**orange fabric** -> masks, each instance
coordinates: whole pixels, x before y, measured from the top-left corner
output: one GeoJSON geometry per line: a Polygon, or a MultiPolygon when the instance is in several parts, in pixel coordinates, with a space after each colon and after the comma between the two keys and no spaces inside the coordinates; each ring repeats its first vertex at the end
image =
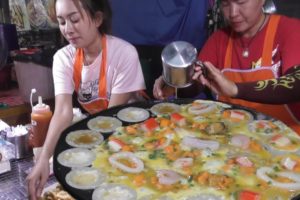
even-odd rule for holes
{"type": "MultiPolygon", "coordinates": [[[[238,99],[235,99],[223,96],[219,96],[218,100],[231,103],[240,105],[251,108],[283,121],[285,123],[294,130],[300,135],[300,126],[290,113],[286,105],[278,105],[264,104],[256,103],[238,99]]],[[[230,37],[227,47],[225,58],[225,64],[224,68],[223,73],[226,77],[232,81],[237,83],[244,82],[250,82],[268,79],[275,78],[275,76],[272,71],[271,67],[269,68],[264,67],[260,69],[249,70],[245,71],[241,70],[231,70],[232,48],[232,38],[230,37]]],[[[272,56],[272,51],[274,39],[280,17],[276,15],[272,15],[268,24],[267,30],[265,38],[262,59],[262,63],[268,65],[261,65],[264,66],[271,66],[272,56]]]]}
{"type": "MultiPolygon", "coordinates": [[[[102,50],[102,59],[100,67],[99,81],[98,90],[98,98],[92,102],[86,103],[79,102],[84,109],[91,114],[93,114],[105,109],[107,109],[109,103],[107,99],[106,90],[106,72],[107,56],[106,37],[107,36],[103,35],[101,40],[102,50]]],[[[80,85],[81,79],[81,75],[83,64],[83,49],[79,48],[76,52],[76,56],[75,60],[73,78],[75,86],[75,91],[78,93],[80,85]]]]}
{"type": "Polygon", "coordinates": [[[225,56],[224,69],[231,68],[232,62],[232,57],[233,43],[232,38],[233,34],[232,32],[230,38],[229,36],[229,40],[228,42],[225,56]]]}
{"type": "Polygon", "coordinates": [[[262,58],[262,66],[271,66],[272,58],[272,51],[273,45],[275,38],[277,28],[280,18],[280,16],[278,15],[272,15],[272,16],[270,19],[270,20],[266,33],[267,39],[265,39],[263,50],[262,58]]]}

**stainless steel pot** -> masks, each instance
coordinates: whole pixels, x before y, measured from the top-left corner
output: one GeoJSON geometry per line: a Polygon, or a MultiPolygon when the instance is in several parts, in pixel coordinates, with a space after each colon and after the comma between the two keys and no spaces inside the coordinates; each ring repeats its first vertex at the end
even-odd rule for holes
{"type": "Polygon", "coordinates": [[[175,41],[166,46],[163,50],[161,55],[163,67],[163,76],[164,80],[167,84],[176,88],[182,88],[190,86],[192,83],[192,77],[194,70],[194,64],[201,64],[197,60],[197,50],[194,46],[187,42],[181,41],[175,41]]]}

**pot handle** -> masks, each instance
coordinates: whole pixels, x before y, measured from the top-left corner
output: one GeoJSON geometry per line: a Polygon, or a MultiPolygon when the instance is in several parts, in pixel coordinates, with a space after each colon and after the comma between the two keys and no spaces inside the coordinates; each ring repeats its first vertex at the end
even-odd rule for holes
{"type": "Polygon", "coordinates": [[[195,65],[200,67],[202,71],[202,73],[205,78],[207,78],[207,69],[205,65],[204,65],[202,61],[198,60],[195,62],[195,65]]]}

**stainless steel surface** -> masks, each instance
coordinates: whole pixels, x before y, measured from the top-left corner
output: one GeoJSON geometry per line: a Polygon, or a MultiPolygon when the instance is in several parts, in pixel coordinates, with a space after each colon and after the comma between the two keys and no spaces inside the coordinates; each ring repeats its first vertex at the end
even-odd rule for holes
{"type": "Polygon", "coordinates": [[[32,148],[30,148],[29,143],[29,135],[27,132],[27,134],[19,136],[13,137],[7,137],[7,140],[13,144],[15,145],[15,158],[19,159],[22,158],[23,158],[34,155],[32,153],[32,148]]]}
{"type": "Polygon", "coordinates": [[[163,77],[166,83],[172,86],[177,88],[181,88],[186,87],[192,84],[192,76],[194,68],[194,64],[197,59],[197,51],[195,47],[188,42],[180,41],[175,41],[168,45],[164,48],[161,55],[163,66],[163,77]]]}
{"type": "MultiPolygon", "coordinates": [[[[5,173],[0,175],[0,199],[3,200],[23,200],[28,199],[27,187],[26,176],[27,178],[27,173],[26,173],[33,165],[33,160],[31,156],[30,158],[26,158],[24,159],[11,161],[11,171],[5,173]]],[[[50,176],[45,187],[46,187],[56,182],[56,178],[54,176],[50,176]]]]}
{"type": "Polygon", "coordinates": [[[263,7],[263,11],[266,13],[271,14],[276,12],[277,10],[275,5],[273,1],[274,0],[266,0],[264,5],[263,7]]]}

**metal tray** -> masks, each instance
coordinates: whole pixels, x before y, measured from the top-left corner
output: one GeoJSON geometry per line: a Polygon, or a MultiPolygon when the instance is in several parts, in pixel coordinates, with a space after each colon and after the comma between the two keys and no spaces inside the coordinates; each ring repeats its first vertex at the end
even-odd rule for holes
{"type": "MultiPolygon", "coordinates": [[[[72,131],[83,129],[88,129],[87,124],[89,120],[98,116],[112,116],[116,117],[118,111],[127,107],[138,107],[146,109],[150,109],[154,105],[158,103],[167,102],[175,103],[180,105],[181,104],[187,104],[192,103],[196,99],[174,99],[176,100],[161,101],[155,100],[157,101],[152,101],[138,102],[119,106],[113,107],[90,116],[85,119],[78,122],[72,125],[63,131],[56,146],[54,154],[54,173],[56,178],[68,193],[72,195],[75,199],[80,200],[91,199],[92,197],[93,190],[83,190],[77,189],[72,187],[67,184],[65,178],[66,174],[72,170],[70,168],[63,166],[57,161],[57,157],[59,153],[72,147],[66,143],[65,139],[68,133],[72,131]]],[[[247,111],[253,114],[254,119],[272,119],[272,117],[258,113],[248,108],[243,107],[236,105],[232,105],[232,108],[242,109],[247,111]]],[[[300,200],[300,194],[295,197],[291,200],[300,200]]],[[[123,126],[129,125],[134,123],[123,122],[123,126]]],[[[104,139],[108,138],[110,134],[104,134],[104,139]]],[[[152,116],[150,110],[150,117],[152,116]]]]}

